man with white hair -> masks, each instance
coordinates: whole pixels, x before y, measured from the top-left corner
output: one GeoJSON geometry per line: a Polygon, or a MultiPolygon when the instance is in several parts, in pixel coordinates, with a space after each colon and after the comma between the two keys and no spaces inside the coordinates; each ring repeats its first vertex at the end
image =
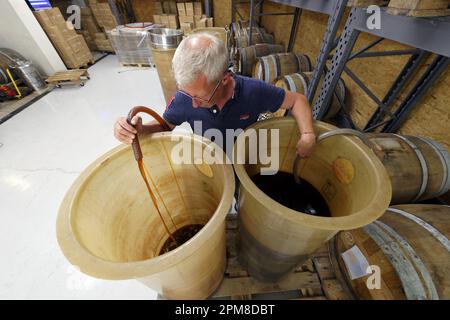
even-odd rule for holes
{"type": "MultiPolygon", "coordinates": [[[[179,89],[168,105],[163,116],[171,129],[185,122],[189,122],[195,133],[202,135],[209,129],[217,129],[222,132],[223,142],[226,138],[225,129],[244,129],[253,123],[257,121],[259,114],[266,112],[275,112],[279,109],[290,109],[292,115],[298,124],[301,136],[297,144],[297,153],[303,157],[309,157],[313,151],[316,139],[311,109],[305,96],[298,93],[286,91],[261,81],[233,74],[228,70],[229,62],[229,56],[223,42],[214,36],[204,33],[198,33],[184,39],[177,48],[172,62],[174,75],[179,89]],[[194,121],[201,121],[201,132],[195,132],[194,121]]],[[[135,128],[128,124],[125,117],[121,117],[117,121],[114,128],[114,136],[123,143],[131,144],[136,134],[135,128]]],[[[154,120],[143,126],[143,133],[151,133],[163,131],[161,125],[154,120]]],[[[133,117],[132,123],[137,124],[137,117],[133,117]]]]}

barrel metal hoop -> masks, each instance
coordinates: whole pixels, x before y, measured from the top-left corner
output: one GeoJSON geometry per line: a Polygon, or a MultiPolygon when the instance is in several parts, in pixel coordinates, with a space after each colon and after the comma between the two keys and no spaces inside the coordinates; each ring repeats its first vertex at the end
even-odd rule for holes
{"type": "Polygon", "coordinates": [[[310,59],[308,55],[304,54],[302,54],[303,59],[306,61],[306,65],[308,70],[306,70],[304,71],[310,72],[314,71],[313,70],[312,64],[310,59]]]}
{"type": "Polygon", "coordinates": [[[245,48],[240,48],[238,49],[239,55],[239,70],[242,75],[246,74],[247,72],[247,65],[246,63],[247,57],[245,48]]]}
{"type": "Polygon", "coordinates": [[[285,79],[287,82],[289,86],[289,91],[297,92],[297,89],[295,83],[292,78],[291,75],[287,75],[286,74],[285,79]]]}
{"type": "Polygon", "coordinates": [[[409,300],[425,300],[427,297],[423,284],[419,276],[410,259],[405,254],[406,252],[400,247],[401,245],[391,238],[386,231],[382,229],[383,228],[374,222],[362,228],[377,244],[379,246],[394,268],[403,286],[406,297],[409,300]]]}
{"type": "Polygon", "coordinates": [[[397,244],[401,246],[401,250],[405,253],[414,266],[420,273],[428,292],[428,298],[431,300],[439,300],[439,296],[438,294],[432,278],[427,268],[421,259],[405,238],[401,236],[391,227],[387,225],[380,221],[375,221],[375,224],[384,229],[389,235],[395,239],[397,244]]]}
{"type": "Polygon", "coordinates": [[[299,79],[302,83],[304,90],[304,94],[305,96],[308,89],[309,83],[307,78],[302,72],[296,74],[299,79]]]}
{"type": "Polygon", "coordinates": [[[298,55],[292,52],[288,52],[290,53],[286,53],[292,58],[293,58],[296,63],[296,68],[297,72],[302,71],[301,64],[300,60],[299,59],[298,55]]]}
{"type": "Polygon", "coordinates": [[[270,55],[274,61],[276,71],[275,75],[275,79],[281,76],[281,65],[280,58],[278,54],[274,54],[270,55]]]}
{"type": "Polygon", "coordinates": [[[258,71],[258,79],[265,81],[266,73],[266,68],[267,70],[266,63],[266,58],[262,56],[259,65],[260,67],[258,71]]]}
{"type": "MultiPolygon", "coordinates": [[[[256,45],[252,47],[253,53],[254,55],[253,60],[253,64],[257,61],[258,57],[256,50],[256,45]]],[[[246,61],[246,65],[248,65],[247,69],[248,68],[251,69],[252,67],[251,63],[250,66],[247,60],[246,61]]],[[[251,71],[247,73],[250,75],[251,77],[251,71]]],[[[247,59],[247,56],[246,57],[247,59]]]]}
{"type": "Polygon", "coordinates": [[[399,214],[413,221],[422,227],[426,230],[444,246],[450,254],[450,240],[436,228],[420,218],[415,215],[403,210],[396,208],[388,208],[388,211],[399,214]]]}
{"type": "Polygon", "coordinates": [[[441,185],[439,189],[432,197],[433,198],[442,195],[450,189],[450,177],[449,179],[450,171],[449,173],[450,165],[450,155],[447,150],[446,150],[439,144],[433,140],[427,138],[421,137],[416,137],[430,146],[435,152],[438,156],[442,164],[443,170],[443,176],[441,185]]]}
{"type": "Polygon", "coordinates": [[[271,58],[270,54],[269,56],[263,57],[264,69],[264,80],[267,84],[269,80],[267,79],[270,79],[270,70],[268,58],[269,59],[271,58]]]}
{"type": "Polygon", "coordinates": [[[413,198],[412,202],[415,202],[421,198],[426,189],[428,182],[428,167],[425,159],[422,153],[415,144],[404,136],[398,135],[399,134],[394,134],[394,135],[408,144],[414,151],[420,163],[422,171],[422,182],[419,191],[415,197],[413,198]]]}
{"type": "Polygon", "coordinates": [[[342,79],[339,79],[335,90],[336,94],[340,99],[343,103],[345,100],[346,92],[346,88],[344,83],[342,79]]]}

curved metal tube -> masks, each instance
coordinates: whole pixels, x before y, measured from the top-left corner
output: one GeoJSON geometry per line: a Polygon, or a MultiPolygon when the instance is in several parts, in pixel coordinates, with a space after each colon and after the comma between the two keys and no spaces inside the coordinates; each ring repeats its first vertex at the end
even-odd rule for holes
{"type": "MultiPolygon", "coordinates": [[[[361,139],[366,145],[370,145],[371,144],[367,137],[361,132],[353,129],[349,129],[346,128],[342,129],[338,129],[326,132],[319,135],[315,143],[319,143],[323,140],[327,138],[339,135],[352,135],[357,137],[361,139]]],[[[296,183],[300,184],[301,182],[300,178],[300,174],[297,174],[300,161],[303,158],[298,155],[297,154],[293,167],[293,173],[296,183]]]]}

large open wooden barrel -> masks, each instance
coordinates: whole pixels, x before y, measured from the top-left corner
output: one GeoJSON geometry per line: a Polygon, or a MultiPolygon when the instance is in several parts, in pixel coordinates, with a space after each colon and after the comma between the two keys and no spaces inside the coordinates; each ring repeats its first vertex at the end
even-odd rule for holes
{"type": "MultiPolygon", "coordinates": [[[[301,162],[300,176],[318,191],[329,207],[331,216],[316,216],[291,209],[274,200],[265,193],[251,179],[271,165],[260,155],[271,154],[274,161],[278,161],[270,171],[277,170],[287,173],[293,173],[296,154],[296,146],[300,136],[297,124],[291,116],[257,122],[249,127],[238,137],[234,147],[234,168],[240,184],[238,217],[239,221],[239,258],[243,267],[247,269],[251,276],[264,281],[276,281],[306,259],[339,231],[355,229],[370,223],[382,215],[387,208],[391,199],[390,182],[383,165],[370,149],[356,137],[348,136],[337,136],[326,139],[319,143],[311,157],[301,162]],[[271,132],[268,138],[264,132],[271,132]],[[267,145],[262,143],[266,137],[267,145]],[[253,147],[253,153],[248,154],[253,147]],[[259,155],[257,159],[251,157],[259,155]]],[[[337,128],[323,122],[315,121],[315,131],[320,134],[337,128]]]]}
{"type": "MultiPolygon", "coordinates": [[[[155,194],[162,215],[172,233],[188,225],[198,224],[203,225],[200,231],[179,247],[169,252],[160,254],[162,248],[169,237],[150,198],[140,174],[130,146],[121,145],[104,154],[83,171],[67,192],[59,210],[57,225],[57,238],[63,253],[72,264],[78,266],[82,272],[97,278],[116,280],[137,279],[169,299],[205,299],[219,286],[224,274],[226,257],[225,234],[225,218],[231,206],[234,192],[234,173],[231,165],[201,163],[201,158],[194,158],[194,152],[190,152],[185,163],[174,162],[173,153],[178,154],[181,144],[201,153],[212,144],[194,135],[185,135],[165,132],[155,134],[141,139],[141,148],[144,156],[143,161],[159,192],[155,194]]],[[[183,149],[183,156],[187,155],[187,149],[183,149]]],[[[215,150],[223,155],[221,150],[215,150]]]]}
{"type": "Polygon", "coordinates": [[[152,54],[163,91],[166,103],[168,103],[177,91],[177,85],[172,70],[172,61],[175,51],[182,39],[182,32],[178,30],[163,28],[156,29],[153,29],[149,32],[152,54]]]}
{"type": "Polygon", "coordinates": [[[258,44],[251,46],[238,49],[238,69],[241,75],[248,76],[252,76],[252,71],[258,57],[266,56],[273,53],[281,53],[285,51],[284,46],[275,44],[258,44]]]}
{"type": "Polygon", "coordinates": [[[168,103],[175,94],[177,90],[177,86],[176,81],[173,75],[172,68],[172,60],[174,56],[176,48],[170,49],[162,49],[152,48],[152,53],[154,61],[160,81],[166,103],[168,103]]]}
{"type": "Polygon", "coordinates": [[[372,148],[378,156],[384,165],[390,177],[392,186],[392,200],[391,204],[399,204],[410,203],[437,197],[445,193],[450,190],[450,153],[445,147],[433,140],[428,138],[411,136],[405,136],[387,133],[376,133],[372,134],[366,134],[372,144],[372,148]]]}
{"type": "MultiPolygon", "coordinates": [[[[280,87],[286,90],[300,93],[306,95],[313,73],[311,72],[301,72],[283,76],[275,82],[275,86],[280,87]]],[[[341,106],[337,98],[334,95],[324,119],[329,119],[336,115],[339,110],[340,110],[341,106]]],[[[346,88],[343,80],[339,79],[338,83],[335,90],[335,94],[339,97],[343,104],[346,96],[346,88]]],[[[321,77],[318,87],[320,88],[322,85],[324,77],[321,77]]],[[[315,102],[315,98],[311,105],[314,106],[315,102]]]]}
{"type": "Polygon", "coordinates": [[[379,299],[383,300],[404,299],[450,299],[450,207],[441,205],[412,204],[395,206],[388,209],[384,215],[376,221],[360,229],[342,232],[337,235],[333,243],[339,264],[338,269],[344,273],[356,296],[360,299],[379,299]],[[380,288],[372,287],[376,283],[369,280],[377,275],[372,274],[352,280],[343,260],[340,254],[357,245],[369,265],[379,267],[380,275],[380,288]]]}
{"type": "Polygon", "coordinates": [[[225,28],[219,27],[208,27],[206,28],[197,28],[192,31],[192,33],[198,33],[202,32],[203,33],[207,33],[215,36],[222,40],[224,43],[225,47],[229,47],[229,36],[228,32],[225,28]]]}
{"type": "Polygon", "coordinates": [[[282,76],[299,72],[308,72],[312,71],[312,66],[309,57],[304,54],[296,54],[291,52],[287,53],[270,54],[270,55],[258,58],[253,71],[253,77],[264,81],[268,83],[274,83],[276,79],[282,76]]]}

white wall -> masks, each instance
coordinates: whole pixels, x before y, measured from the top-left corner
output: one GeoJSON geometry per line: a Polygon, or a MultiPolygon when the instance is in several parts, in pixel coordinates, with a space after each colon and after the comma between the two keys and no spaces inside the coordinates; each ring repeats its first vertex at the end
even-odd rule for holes
{"type": "Polygon", "coordinates": [[[15,50],[29,60],[31,60],[43,75],[50,75],[58,71],[64,71],[66,68],[63,62],[42,28],[36,19],[24,0],[0,0],[0,47],[9,48],[15,50]]]}

